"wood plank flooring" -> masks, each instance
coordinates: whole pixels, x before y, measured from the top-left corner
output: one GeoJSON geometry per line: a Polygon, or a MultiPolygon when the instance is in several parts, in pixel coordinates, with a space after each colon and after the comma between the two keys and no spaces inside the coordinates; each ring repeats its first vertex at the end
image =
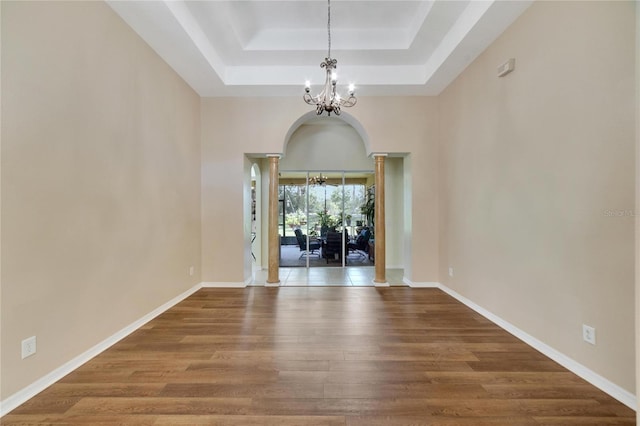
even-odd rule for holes
{"type": "Polygon", "coordinates": [[[345,425],[353,426],[440,425],[635,425],[635,413],[629,409],[437,289],[326,287],[249,288],[245,289],[202,289],[1,419],[1,425],[31,424],[234,425],[345,425]]]}

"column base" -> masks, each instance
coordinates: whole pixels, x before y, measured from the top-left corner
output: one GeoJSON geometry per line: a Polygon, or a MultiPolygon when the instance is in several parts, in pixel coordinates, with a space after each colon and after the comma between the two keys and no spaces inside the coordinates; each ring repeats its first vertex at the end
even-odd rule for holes
{"type": "Polygon", "coordinates": [[[267,287],[279,287],[280,285],[280,281],[276,281],[278,282],[265,282],[264,286],[267,287]]]}
{"type": "Polygon", "coordinates": [[[373,283],[375,287],[390,287],[390,285],[387,281],[383,282],[378,282],[374,280],[373,283]]]}

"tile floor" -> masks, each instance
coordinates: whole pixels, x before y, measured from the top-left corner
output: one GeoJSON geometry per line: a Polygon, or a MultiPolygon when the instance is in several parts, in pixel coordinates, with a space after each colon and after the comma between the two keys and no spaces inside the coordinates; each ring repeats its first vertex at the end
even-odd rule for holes
{"type": "MultiPolygon", "coordinates": [[[[281,267],[307,267],[307,260],[305,256],[301,256],[301,252],[298,246],[285,246],[280,247],[280,263],[281,267]]],[[[363,252],[350,252],[346,259],[347,263],[347,266],[366,266],[370,267],[374,265],[368,258],[367,254],[363,252]]],[[[309,262],[311,267],[341,267],[342,263],[341,260],[333,260],[329,263],[316,252],[309,257],[309,262]]]]}
{"type": "MultiPolygon", "coordinates": [[[[280,286],[374,286],[373,282],[374,274],[374,267],[328,267],[310,268],[282,267],[279,272],[280,282],[280,286]]],[[[406,286],[403,282],[404,269],[386,269],[386,276],[387,282],[392,286],[406,286]]],[[[249,285],[254,286],[260,286],[265,284],[267,277],[267,270],[259,270],[254,272],[254,277],[249,285]]]]}

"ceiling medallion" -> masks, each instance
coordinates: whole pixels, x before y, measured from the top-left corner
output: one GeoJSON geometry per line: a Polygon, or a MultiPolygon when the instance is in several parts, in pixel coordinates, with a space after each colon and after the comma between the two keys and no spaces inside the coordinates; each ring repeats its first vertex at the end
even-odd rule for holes
{"type": "Polygon", "coordinates": [[[330,24],[331,20],[330,5],[330,0],[328,0],[328,20],[327,24],[328,36],[328,54],[324,61],[320,64],[321,68],[326,68],[326,77],[323,89],[318,95],[314,96],[310,95],[310,81],[306,82],[303,98],[307,104],[316,106],[316,111],[319,116],[326,110],[329,116],[333,113],[340,116],[341,108],[354,106],[358,100],[354,97],[355,89],[353,83],[348,86],[349,97],[345,99],[338,94],[336,89],[337,81],[337,75],[335,71],[337,67],[337,60],[331,58],[331,37],[330,24]]]}

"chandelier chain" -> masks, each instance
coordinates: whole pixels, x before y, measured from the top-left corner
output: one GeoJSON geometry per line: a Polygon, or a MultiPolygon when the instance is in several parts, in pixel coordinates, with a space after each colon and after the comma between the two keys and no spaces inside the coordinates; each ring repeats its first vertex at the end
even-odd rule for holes
{"type": "Polygon", "coordinates": [[[330,0],[328,0],[328,22],[327,26],[328,32],[328,58],[331,58],[331,33],[330,29],[331,21],[331,13],[330,0]]]}

